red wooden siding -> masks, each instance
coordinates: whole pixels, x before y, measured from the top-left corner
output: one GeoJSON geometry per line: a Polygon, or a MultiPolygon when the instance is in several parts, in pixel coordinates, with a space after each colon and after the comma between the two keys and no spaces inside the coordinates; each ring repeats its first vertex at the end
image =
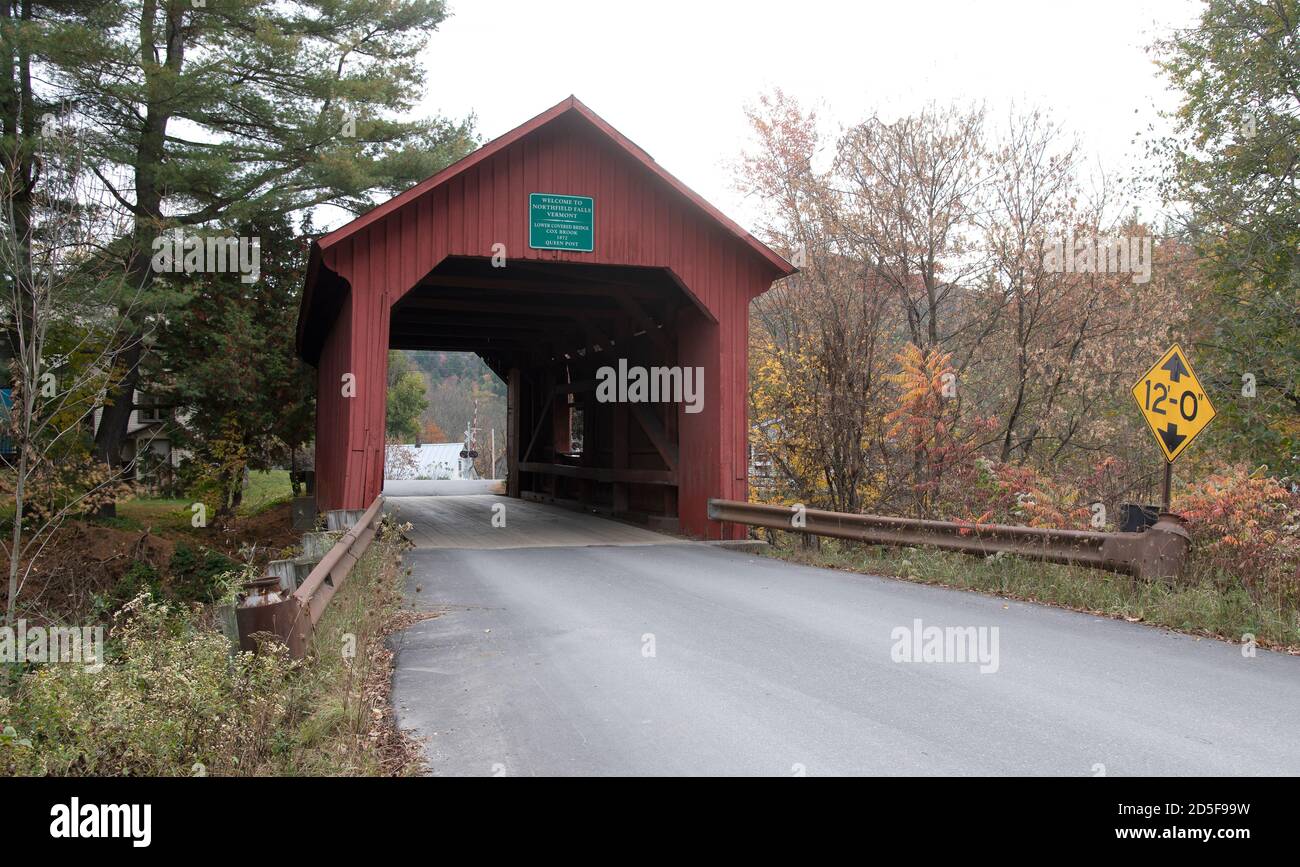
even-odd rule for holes
{"type": "Polygon", "coordinates": [[[681,468],[679,512],[683,528],[696,535],[718,536],[721,529],[704,518],[705,500],[711,496],[746,498],[747,324],[749,301],[793,269],[657,167],[648,157],[578,102],[571,98],[408,192],[322,239],[312,255],[347,286],[332,324],[316,323],[324,338],[311,345],[310,317],[330,315],[310,276],[299,321],[299,350],[318,365],[317,496],[319,508],[363,508],[382,487],[388,337],[391,306],[448,256],[490,257],[495,243],[505,243],[507,259],[666,268],[705,312],[686,310],[676,322],[680,364],[705,368],[704,411],[691,415],[679,409],[681,468]],[[590,196],[594,201],[594,250],[589,253],[529,249],[527,240],[529,192],[590,196]],[[356,376],[357,398],[340,397],[341,377],[350,372],[356,376]]]}

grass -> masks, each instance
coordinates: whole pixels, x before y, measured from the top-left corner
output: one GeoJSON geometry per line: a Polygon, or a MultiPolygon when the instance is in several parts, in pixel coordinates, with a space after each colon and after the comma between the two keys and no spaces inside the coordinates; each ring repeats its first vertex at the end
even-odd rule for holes
{"type": "Polygon", "coordinates": [[[115,527],[119,529],[142,530],[147,527],[157,530],[189,530],[191,517],[190,502],[182,499],[151,497],[137,497],[117,503],[116,516],[112,518],[95,518],[96,522],[115,527]]]}
{"type": "MultiPolygon", "coordinates": [[[[100,522],[123,529],[142,530],[146,527],[162,530],[188,531],[191,526],[191,501],[183,498],[139,497],[118,503],[116,518],[101,519],[100,522]]],[[[237,514],[244,517],[255,516],[288,500],[293,496],[288,470],[252,471],[237,514]]]]}
{"type": "Polygon", "coordinates": [[[1011,556],[979,557],[932,549],[884,547],[824,538],[819,551],[799,548],[787,534],[782,534],[766,555],[802,563],[992,594],[1022,600],[1035,601],[1240,643],[1244,634],[1254,635],[1258,644],[1300,653],[1300,612],[1279,605],[1259,604],[1238,583],[1210,573],[1193,561],[1185,578],[1173,583],[1140,581],[1125,575],[1091,569],[1032,561],[1011,556]]]}
{"type": "Polygon", "coordinates": [[[390,703],[392,656],[385,639],[402,607],[401,541],[397,533],[385,533],[373,542],[334,597],[313,634],[308,661],[301,670],[300,686],[307,709],[292,734],[289,746],[278,759],[276,773],[292,775],[335,776],[374,776],[416,773],[420,766],[408,741],[393,728],[390,703]]]}
{"type": "Polygon", "coordinates": [[[291,663],[281,646],[264,647],[260,654],[232,654],[212,609],[156,604],[141,596],[110,638],[107,664],[97,673],[76,665],[37,666],[9,680],[0,691],[0,729],[13,725],[12,737],[0,739],[0,775],[188,776],[201,764],[204,773],[215,776],[337,775],[358,776],[405,775],[420,771],[420,748],[395,728],[390,702],[392,657],[385,636],[412,615],[401,614],[404,540],[385,526],[340,587],[315,630],[307,658],[291,663]]]}
{"type": "MultiPolygon", "coordinates": [[[[138,531],[148,527],[184,531],[190,528],[192,500],[184,498],[141,496],[118,502],[116,518],[95,518],[97,523],[118,528],[138,531]]],[[[252,471],[237,514],[244,517],[255,516],[292,499],[292,488],[288,470],[252,471]]],[[[14,512],[13,500],[0,503],[0,528],[11,526],[14,512]]]]}
{"type": "Polygon", "coordinates": [[[292,498],[292,488],[289,472],[285,470],[250,472],[248,485],[245,487],[242,502],[237,514],[248,516],[259,514],[292,498]]]}

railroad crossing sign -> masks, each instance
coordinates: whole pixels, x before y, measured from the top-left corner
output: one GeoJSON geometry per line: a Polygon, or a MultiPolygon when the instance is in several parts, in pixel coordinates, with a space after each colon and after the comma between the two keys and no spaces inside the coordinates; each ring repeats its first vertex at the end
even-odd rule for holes
{"type": "Polygon", "coordinates": [[[1160,359],[1132,388],[1132,393],[1168,462],[1173,462],[1208,424],[1217,415],[1207,394],[1192,369],[1190,362],[1176,343],[1160,359]]]}

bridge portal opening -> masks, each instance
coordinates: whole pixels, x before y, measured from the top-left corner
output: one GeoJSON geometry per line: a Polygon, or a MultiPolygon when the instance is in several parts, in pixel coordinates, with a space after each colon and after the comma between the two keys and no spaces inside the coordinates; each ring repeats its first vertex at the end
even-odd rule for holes
{"type": "Polygon", "coordinates": [[[389,349],[474,352],[507,384],[506,464],[509,495],[538,501],[572,505],[666,529],[678,529],[680,451],[678,412],[702,411],[702,386],[681,359],[677,322],[697,319],[706,324],[710,316],[665,269],[541,261],[508,264],[482,257],[449,257],[420,280],[391,310],[389,349]],[[645,371],[643,400],[627,400],[627,383],[639,375],[645,371]]]}

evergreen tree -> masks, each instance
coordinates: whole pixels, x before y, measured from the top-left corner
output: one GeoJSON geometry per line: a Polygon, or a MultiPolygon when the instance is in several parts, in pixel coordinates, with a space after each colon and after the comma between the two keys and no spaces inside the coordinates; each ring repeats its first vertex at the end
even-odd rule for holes
{"type": "Polygon", "coordinates": [[[1276,473],[1300,473],[1300,89],[1300,1],[1210,0],[1198,25],[1156,45],[1161,65],[1184,96],[1176,117],[1176,134],[1161,144],[1168,172],[1162,179],[1166,200],[1186,205],[1189,230],[1204,258],[1209,290],[1198,302],[1211,378],[1220,413],[1226,416],[1219,437],[1232,453],[1254,460],[1265,459],[1276,473]]]}
{"type": "MultiPolygon", "coordinates": [[[[416,57],[447,12],[443,0],[206,0],[107,0],[78,8],[75,24],[53,33],[48,74],[54,97],[68,103],[83,121],[92,168],[133,221],[122,251],[130,285],[150,291],[156,282],[151,263],[155,242],[167,229],[227,226],[331,203],[358,212],[373,205],[372,194],[393,194],[436,171],[474,146],[469,122],[398,120],[424,91],[424,72],[416,57]]],[[[97,434],[96,450],[105,462],[118,463],[146,345],[137,339],[114,361],[121,375],[97,434]]],[[[148,327],[138,314],[133,329],[142,336],[148,327]]]]}
{"type": "Polygon", "coordinates": [[[185,474],[192,494],[213,506],[216,515],[230,514],[239,504],[245,469],[269,469],[313,437],[314,372],[295,355],[294,330],[285,326],[296,317],[305,269],[306,244],[294,234],[288,218],[280,213],[240,226],[241,233],[260,238],[260,276],[256,281],[245,282],[239,273],[206,274],[181,280],[186,298],[158,332],[150,378],[159,386],[153,394],[177,409],[175,444],[193,453],[185,474]]]}

